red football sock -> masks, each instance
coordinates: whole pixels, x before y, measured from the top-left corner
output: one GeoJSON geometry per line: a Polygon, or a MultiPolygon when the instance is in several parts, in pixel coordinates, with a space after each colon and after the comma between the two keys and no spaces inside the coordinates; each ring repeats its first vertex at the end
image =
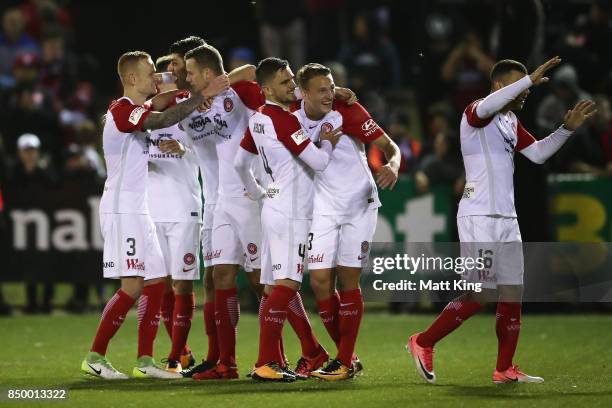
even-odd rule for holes
{"type": "Polygon", "coordinates": [[[327,331],[337,347],[340,341],[340,335],[338,321],[339,323],[338,314],[340,299],[338,292],[336,291],[330,298],[317,301],[320,317],[327,331]]]}
{"type": "Polygon", "coordinates": [[[465,301],[466,294],[461,296],[450,302],[448,304],[428,329],[420,334],[417,339],[417,343],[422,347],[433,347],[439,341],[457,328],[467,319],[475,314],[483,308],[478,302],[469,302],[465,301]]]}
{"type": "Polygon", "coordinates": [[[220,363],[229,366],[236,366],[235,351],[237,332],[237,326],[240,314],[240,310],[238,301],[236,287],[229,289],[215,289],[215,317],[217,334],[219,349],[219,359],[220,363]]]}
{"type": "Polygon", "coordinates": [[[123,291],[120,288],[107,303],[102,313],[100,322],[92,345],[91,350],[102,355],[106,355],[108,343],[115,334],[122,324],[126,315],[135,302],[135,300],[123,291]]]}
{"type": "Polygon", "coordinates": [[[294,296],[289,303],[287,313],[287,319],[298,337],[300,341],[302,350],[302,356],[311,358],[315,357],[319,354],[320,344],[316,338],[306,312],[299,292],[296,292],[294,296]]]}
{"type": "Polygon", "coordinates": [[[174,290],[172,289],[163,293],[161,308],[161,319],[162,319],[167,332],[172,341],[173,313],[175,301],[175,297],[174,290]]]}
{"type": "Polygon", "coordinates": [[[186,347],[187,339],[191,326],[195,305],[195,301],[193,292],[188,294],[184,294],[176,295],[176,303],[174,308],[172,340],[172,348],[168,358],[172,360],[179,360],[186,347]]]}
{"type": "Polygon", "coordinates": [[[205,332],[208,338],[208,351],[206,361],[210,362],[215,363],[219,360],[219,351],[217,333],[215,319],[215,302],[208,302],[204,304],[204,312],[205,332]]]}
{"type": "Polygon", "coordinates": [[[512,366],[512,360],[516,350],[521,326],[521,303],[512,303],[500,302],[497,304],[496,317],[496,332],[498,340],[498,355],[496,369],[501,372],[512,366]]]}
{"type": "Polygon", "coordinates": [[[351,367],[360,324],[364,310],[364,305],[361,290],[359,288],[352,290],[340,293],[340,307],[338,313],[340,339],[337,358],[341,363],[348,367],[351,367]]]}
{"type": "Polygon", "coordinates": [[[275,285],[263,306],[260,330],[259,355],[256,365],[258,367],[271,362],[276,362],[283,365],[283,356],[279,355],[280,349],[279,341],[282,336],[282,330],[285,321],[290,300],[294,297],[296,291],[285,286],[279,285],[275,285]]]}
{"type": "Polygon", "coordinates": [[[165,282],[160,282],[156,284],[145,286],[139,299],[138,304],[138,357],[145,356],[153,356],[153,345],[159,325],[160,313],[162,299],[165,286],[165,282]]]}

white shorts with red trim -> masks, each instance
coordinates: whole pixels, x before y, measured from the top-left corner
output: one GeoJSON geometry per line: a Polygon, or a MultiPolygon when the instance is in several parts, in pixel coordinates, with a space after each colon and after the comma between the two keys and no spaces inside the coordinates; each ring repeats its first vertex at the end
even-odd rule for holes
{"type": "Polygon", "coordinates": [[[155,226],[158,239],[165,262],[166,274],[174,280],[198,280],[200,276],[199,269],[199,243],[201,231],[201,224],[196,222],[156,222],[155,226]]]}
{"type": "Polygon", "coordinates": [[[518,221],[515,217],[473,215],[469,216],[458,217],[457,221],[462,257],[481,258],[484,265],[482,269],[475,268],[464,272],[463,277],[469,282],[482,283],[482,287],[488,289],[494,289],[499,285],[523,285],[524,265],[522,242],[518,221]]]}
{"type": "Polygon", "coordinates": [[[220,198],[216,205],[214,215],[212,235],[212,264],[245,265],[249,266],[244,270],[260,269],[261,261],[261,208],[259,203],[246,197],[230,198],[220,198]]]}
{"type": "Polygon", "coordinates": [[[149,215],[135,214],[100,213],[101,232],[104,240],[103,259],[103,276],[107,278],[116,279],[135,276],[142,277],[146,280],[161,278],[166,276],[163,257],[153,221],[149,215]]]}
{"type": "Polygon", "coordinates": [[[289,219],[283,214],[273,209],[264,207],[262,214],[262,263],[260,283],[268,285],[275,285],[275,280],[288,279],[298,282],[302,282],[308,252],[309,232],[311,220],[301,220],[289,219]]]}
{"type": "Polygon", "coordinates": [[[364,211],[349,215],[315,215],[310,229],[312,244],[309,250],[308,263],[309,270],[333,268],[339,265],[349,267],[363,268],[368,260],[371,242],[373,238],[377,223],[378,209],[368,209],[364,211]]]}

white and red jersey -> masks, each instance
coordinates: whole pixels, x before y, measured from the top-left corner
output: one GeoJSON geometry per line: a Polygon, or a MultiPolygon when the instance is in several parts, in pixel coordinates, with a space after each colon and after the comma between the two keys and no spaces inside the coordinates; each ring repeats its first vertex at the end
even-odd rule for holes
{"type": "Polygon", "coordinates": [[[368,165],[364,145],[373,141],[385,133],[371,117],[369,113],[358,103],[349,106],[346,102],[335,100],[331,111],[319,120],[312,120],[307,117],[303,101],[296,103],[294,113],[298,118],[304,130],[313,142],[318,142],[321,130],[328,131],[342,126],[343,135],[333,150],[330,162],[324,171],[315,173],[314,214],[329,215],[348,215],[368,209],[377,208],[381,206],[378,196],[377,188],[368,165]]]}
{"type": "Polygon", "coordinates": [[[290,219],[311,219],[313,210],[314,172],[297,157],[311,142],[303,130],[296,116],[274,103],[268,101],[265,105],[259,108],[249,120],[249,126],[240,144],[242,148],[254,154],[259,154],[265,173],[265,180],[260,184],[267,185],[267,193],[263,203],[263,207],[268,207],[280,212],[290,219]]]}
{"type": "MultiPolygon", "coordinates": [[[[198,108],[179,123],[179,128],[185,131],[192,141],[192,146],[195,151],[203,182],[203,191],[205,204],[216,204],[218,198],[219,176],[219,163],[216,146],[219,141],[214,120],[215,114],[213,108],[203,111],[198,108]]],[[[191,96],[187,91],[177,94],[176,103],[180,103],[191,96]]]]}
{"type": "MultiPolygon", "coordinates": [[[[211,110],[217,134],[221,139],[216,146],[219,160],[219,192],[220,198],[244,197],[246,190],[238,174],[234,168],[233,163],[241,142],[249,123],[249,117],[260,107],[265,103],[265,98],[258,84],[250,81],[242,81],[233,85],[226,91],[215,97],[211,110]]],[[[260,173],[255,167],[254,172],[256,176],[260,173]]],[[[259,167],[260,162],[255,162],[259,167]]]]}
{"type": "Polygon", "coordinates": [[[167,128],[155,130],[150,133],[149,153],[148,200],[150,215],[154,222],[202,222],[201,209],[202,205],[200,185],[198,179],[198,163],[190,137],[176,124],[167,128]],[[176,140],[186,148],[187,152],[182,156],[175,154],[163,153],[159,148],[160,140],[176,140]]]}
{"type": "Polygon", "coordinates": [[[492,117],[485,119],[479,118],[476,112],[476,108],[481,100],[477,100],[469,105],[465,110],[462,117],[460,128],[460,137],[461,149],[466,175],[466,183],[462,199],[459,204],[458,217],[474,215],[498,215],[508,217],[516,217],[514,198],[513,176],[514,168],[514,151],[521,151],[537,140],[525,129],[512,111],[505,113],[498,112],[492,117]]]}
{"type": "Polygon", "coordinates": [[[100,213],[148,214],[147,195],[148,153],[147,138],[148,132],[141,127],[151,111],[146,107],[134,104],[129,98],[125,96],[111,103],[105,116],[105,123],[103,131],[103,148],[107,171],[107,176],[102,197],[100,203],[100,213]]]}

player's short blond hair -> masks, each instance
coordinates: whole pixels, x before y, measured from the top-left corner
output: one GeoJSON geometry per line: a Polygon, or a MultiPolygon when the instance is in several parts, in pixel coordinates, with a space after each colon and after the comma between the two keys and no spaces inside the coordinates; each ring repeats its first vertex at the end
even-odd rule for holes
{"type": "Polygon", "coordinates": [[[139,62],[144,59],[151,59],[151,56],[147,53],[143,51],[132,51],[122,54],[120,57],[117,64],[117,68],[118,74],[122,81],[127,73],[134,69],[139,62]]]}
{"type": "Polygon", "coordinates": [[[310,63],[305,65],[299,69],[296,76],[298,84],[301,89],[306,89],[310,80],[311,79],[318,76],[326,76],[331,74],[331,70],[327,67],[321,64],[317,63],[310,63]]]}

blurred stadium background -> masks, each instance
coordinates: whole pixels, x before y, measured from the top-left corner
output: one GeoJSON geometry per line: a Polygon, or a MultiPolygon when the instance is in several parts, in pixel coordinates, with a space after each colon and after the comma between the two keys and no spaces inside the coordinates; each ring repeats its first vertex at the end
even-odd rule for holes
{"type": "MultiPolygon", "coordinates": [[[[227,69],[271,55],[289,58],[295,72],[304,62],[322,62],[332,67],[336,83],[354,89],[360,100],[399,145],[402,153],[401,180],[393,192],[384,192],[376,240],[403,242],[456,241],[455,211],[464,183],[457,130],[464,106],[489,92],[488,73],[495,60],[509,57],[524,62],[530,70],[552,55],[560,55],[565,63],[552,72],[550,84],[533,90],[519,118],[537,137],[544,137],[561,123],[564,112],[579,99],[594,98],[600,111],[550,162],[538,167],[517,154],[515,175],[517,208],[524,241],[567,241],[608,242],[612,240],[612,116],[609,103],[612,96],[612,2],[605,0],[455,0],[419,1],[297,0],[141,2],[53,0],[2,1],[0,5],[0,232],[0,311],[3,315],[68,311],[77,314],[97,309],[113,290],[101,280],[101,253],[97,209],[105,175],[101,146],[100,118],[111,100],[121,94],[115,67],[120,53],[141,48],[155,58],[165,54],[171,43],[190,34],[199,35],[221,50],[227,69]]],[[[601,305],[574,305],[562,308],[548,303],[538,309],[570,311],[602,310],[601,305]]],[[[431,311],[438,306],[423,302],[407,306],[391,305],[391,310],[431,311]]],[[[380,151],[370,150],[367,155],[373,171],[385,163],[380,151]]]]}

